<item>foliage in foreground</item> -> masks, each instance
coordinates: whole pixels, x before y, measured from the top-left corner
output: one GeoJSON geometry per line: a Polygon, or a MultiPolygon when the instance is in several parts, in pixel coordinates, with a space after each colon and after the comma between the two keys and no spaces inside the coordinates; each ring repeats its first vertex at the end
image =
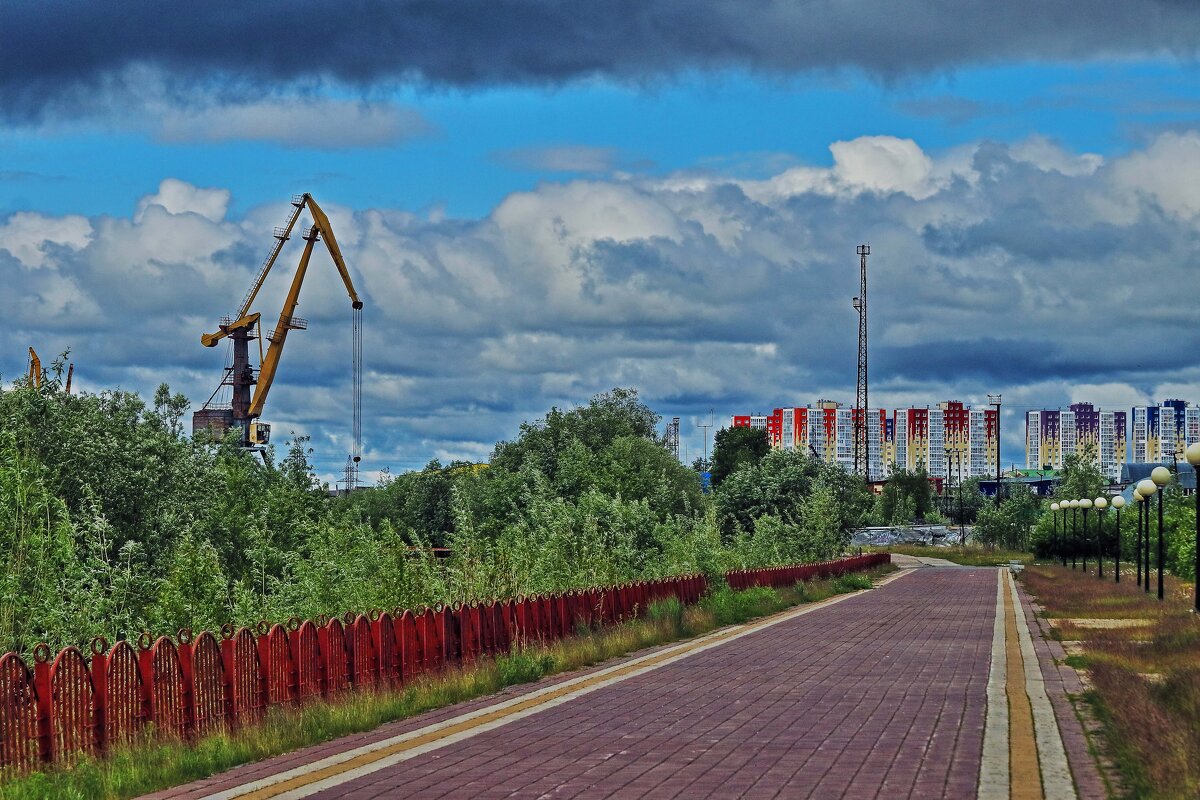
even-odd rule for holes
{"type": "Polygon", "coordinates": [[[536,593],[697,572],[717,576],[728,570],[817,560],[839,553],[869,500],[859,479],[796,454],[771,454],[735,472],[714,499],[701,494],[697,475],[668,454],[656,432],[658,417],[629,389],[614,389],[581,406],[523,424],[517,438],[497,444],[490,465],[431,464],[424,471],[385,477],[379,486],[335,498],[313,476],[307,439],[295,437],[275,468],[267,468],[229,439],[217,443],[183,435],[188,401],[162,385],[149,406],[131,392],[68,395],[61,389],[61,359],[37,390],[20,382],[0,392],[0,557],[8,567],[0,577],[0,649],[27,652],[37,643],[86,645],[90,637],[171,633],[183,627],[214,630],[227,620],[239,624],[375,608],[409,607],[536,593]],[[434,558],[434,546],[450,547],[449,559],[434,558]]]}
{"type": "Polygon", "coordinates": [[[674,598],[651,605],[645,618],[578,637],[561,640],[548,647],[534,646],[481,662],[473,667],[427,678],[401,691],[356,693],[336,703],[315,702],[298,709],[272,708],[258,726],[209,736],[194,742],[144,742],[120,750],[103,759],[86,759],[76,764],[0,783],[0,797],[4,800],[40,800],[44,798],[67,798],[117,800],[196,780],[236,766],[342,736],[375,728],[384,723],[495,692],[505,687],[535,681],[547,675],[584,668],[636,650],[706,633],[723,625],[742,623],[792,606],[871,586],[870,575],[880,575],[892,570],[887,566],[865,573],[808,583],[782,590],[759,588],[737,592],[724,587],[706,596],[699,605],[685,607],[674,598]]]}

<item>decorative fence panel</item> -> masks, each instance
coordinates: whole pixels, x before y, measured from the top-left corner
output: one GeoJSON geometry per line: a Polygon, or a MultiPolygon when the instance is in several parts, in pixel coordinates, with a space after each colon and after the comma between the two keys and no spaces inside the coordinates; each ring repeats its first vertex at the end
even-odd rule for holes
{"type": "MultiPolygon", "coordinates": [[[[136,645],[120,640],[111,647],[101,636],[92,643],[90,657],[72,646],[54,655],[44,643],[33,650],[33,670],[18,653],[0,654],[0,774],[34,769],[40,764],[100,753],[152,730],[157,736],[189,738],[257,720],[268,706],[299,704],[317,697],[332,698],[347,690],[398,686],[453,665],[466,664],[536,642],[546,642],[644,615],[651,603],[672,597],[687,605],[699,601],[708,588],[704,575],[690,575],[607,587],[411,611],[348,613],[342,619],[322,617],[314,621],[288,620],[286,624],[259,623],[254,629],[224,625],[219,633],[181,631],[177,638],[141,636],[136,645]]],[[[890,562],[887,554],[872,554],[817,564],[730,572],[725,580],[734,589],[789,586],[797,581],[836,576],[890,562]]]]}
{"type": "MultiPolygon", "coordinates": [[[[64,760],[78,754],[90,754],[95,752],[97,729],[94,710],[95,693],[92,678],[87,661],[77,648],[69,647],[61,652],[49,668],[50,702],[50,726],[53,734],[52,753],[55,760],[64,760]]],[[[44,664],[38,664],[34,671],[43,668],[44,664]]]]}

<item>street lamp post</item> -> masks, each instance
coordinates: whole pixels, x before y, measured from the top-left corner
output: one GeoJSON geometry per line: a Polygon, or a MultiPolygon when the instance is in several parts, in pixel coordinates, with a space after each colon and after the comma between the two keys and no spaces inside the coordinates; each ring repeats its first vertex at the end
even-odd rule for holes
{"type": "Polygon", "coordinates": [[[1111,505],[1116,510],[1116,529],[1115,552],[1115,565],[1114,570],[1116,583],[1120,583],[1120,563],[1122,539],[1121,528],[1121,509],[1125,506],[1126,502],[1122,496],[1118,495],[1112,499],[1111,505]]]}
{"type": "Polygon", "coordinates": [[[1070,536],[1067,532],[1067,517],[1070,510],[1070,500],[1061,500],[1058,506],[1062,511],[1062,565],[1067,567],[1067,556],[1070,551],[1070,536]]]}
{"type": "Polygon", "coordinates": [[[1163,506],[1165,490],[1171,479],[1171,472],[1166,467],[1160,466],[1154,468],[1151,473],[1151,480],[1159,487],[1158,508],[1157,552],[1158,566],[1157,575],[1158,581],[1157,592],[1159,601],[1164,600],[1164,510],[1163,506]]]}
{"type": "MultiPolygon", "coordinates": [[[[1197,480],[1194,495],[1196,510],[1196,521],[1195,540],[1196,544],[1195,559],[1194,611],[1200,614],[1200,480],[1197,480]]],[[[1194,475],[1200,477],[1200,441],[1188,446],[1185,456],[1188,463],[1193,467],[1194,475]]]]}
{"type": "Polygon", "coordinates": [[[1143,482],[1139,482],[1138,489],[1143,498],[1143,513],[1144,521],[1143,526],[1144,590],[1148,594],[1150,590],[1150,521],[1151,495],[1158,490],[1152,481],[1146,480],[1150,487],[1144,487],[1143,482]]]}
{"type": "Polygon", "coordinates": [[[1052,502],[1050,508],[1052,512],[1053,528],[1053,540],[1055,548],[1059,550],[1059,554],[1063,561],[1063,566],[1065,566],[1065,555],[1062,550],[1061,543],[1058,532],[1058,512],[1061,506],[1056,502],[1052,502]]]}
{"type": "Polygon", "coordinates": [[[1077,502],[1083,510],[1083,536],[1081,544],[1082,554],[1082,567],[1085,574],[1087,570],[1087,558],[1088,552],[1087,548],[1088,530],[1088,511],[1093,507],[1093,501],[1088,498],[1083,498],[1077,502]]]}
{"type": "Polygon", "coordinates": [[[1137,586],[1142,587],[1143,575],[1142,566],[1143,562],[1142,545],[1142,523],[1144,499],[1135,485],[1133,492],[1133,497],[1136,505],[1137,521],[1137,535],[1135,553],[1137,560],[1137,586]]]}
{"type": "MultiPolygon", "coordinates": [[[[1149,509],[1154,495],[1159,492],[1159,487],[1156,481],[1148,478],[1139,482],[1138,489],[1147,499],[1146,531],[1147,535],[1147,576],[1146,589],[1148,593],[1150,584],[1149,569],[1149,543],[1150,513],[1149,509]]],[[[1157,554],[1157,563],[1159,578],[1158,596],[1161,601],[1163,595],[1162,571],[1163,567],[1162,560],[1163,552],[1161,536],[1161,523],[1159,533],[1159,546],[1157,554]]]]}
{"type": "Polygon", "coordinates": [[[1079,548],[1074,541],[1079,539],[1079,500],[1067,500],[1067,503],[1070,507],[1070,569],[1074,570],[1079,568],[1079,548]]]}
{"type": "Polygon", "coordinates": [[[1097,556],[1098,578],[1103,580],[1103,522],[1108,501],[1105,497],[1098,497],[1093,501],[1094,505],[1097,510],[1097,556]]]}
{"type": "Polygon", "coordinates": [[[960,538],[960,542],[964,550],[966,549],[965,534],[964,508],[963,503],[963,486],[962,463],[962,452],[960,448],[957,452],[959,517],[960,538]]]}

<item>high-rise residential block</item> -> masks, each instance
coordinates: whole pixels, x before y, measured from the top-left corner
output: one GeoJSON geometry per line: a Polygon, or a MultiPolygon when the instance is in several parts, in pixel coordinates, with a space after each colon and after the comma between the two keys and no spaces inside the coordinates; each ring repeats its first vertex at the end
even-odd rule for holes
{"type": "Polygon", "coordinates": [[[1077,453],[1090,452],[1094,454],[1095,463],[1106,477],[1116,482],[1120,477],[1121,465],[1127,461],[1127,446],[1126,442],[1127,412],[1098,409],[1090,403],[1074,403],[1067,410],[1057,409],[1030,410],[1026,415],[1026,469],[1062,469],[1068,457],[1077,453]]]}
{"type": "Polygon", "coordinates": [[[1132,423],[1131,438],[1134,463],[1167,463],[1182,459],[1187,446],[1200,440],[1200,407],[1179,399],[1167,399],[1158,406],[1141,406],[1132,408],[1132,423]]]}
{"type": "MultiPolygon", "coordinates": [[[[891,474],[893,464],[911,470],[925,469],[931,477],[952,479],[994,476],[996,467],[996,411],[992,409],[973,409],[957,401],[950,401],[933,408],[914,408],[894,410],[870,409],[865,419],[870,456],[871,478],[882,479],[891,474]]],[[[760,427],[765,429],[772,447],[786,450],[801,449],[827,463],[837,464],[848,470],[853,470],[854,425],[859,411],[832,401],[822,400],[811,406],[774,409],[770,415],[739,415],[732,418],[734,427],[760,427]]]]}

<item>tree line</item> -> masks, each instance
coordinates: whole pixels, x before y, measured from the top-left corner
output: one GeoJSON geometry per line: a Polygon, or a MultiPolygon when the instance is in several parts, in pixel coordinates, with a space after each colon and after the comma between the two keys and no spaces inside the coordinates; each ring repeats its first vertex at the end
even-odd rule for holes
{"type": "MultiPolygon", "coordinates": [[[[703,493],[696,471],[675,461],[657,431],[660,419],[632,389],[613,389],[571,410],[552,408],[542,418],[522,424],[514,439],[498,442],[486,465],[429,463],[424,470],[384,477],[372,488],[336,496],[314,477],[309,441],[294,436],[269,457],[272,468],[237,447],[234,437],[215,442],[184,433],[187,399],[162,385],[148,402],[132,392],[65,393],[60,363],[48,369],[39,388],[22,379],[0,390],[0,555],[8,566],[0,584],[0,651],[27,651],[38,642],[84,645],[94,635],[133,637],[142,631],[161,633],[359,610],[485,599],[696,572],[717,576],[725,571],[827,558],[839,554],[873,502],[863,482],[797,453],[766,453],[738,464],[711,494],[703,493]],[[436,557],[434,547],[449,547],[449,558],[436,557]]],[[[735,450],[721,440],[713,460],[726,460],[735,450]]]]}

